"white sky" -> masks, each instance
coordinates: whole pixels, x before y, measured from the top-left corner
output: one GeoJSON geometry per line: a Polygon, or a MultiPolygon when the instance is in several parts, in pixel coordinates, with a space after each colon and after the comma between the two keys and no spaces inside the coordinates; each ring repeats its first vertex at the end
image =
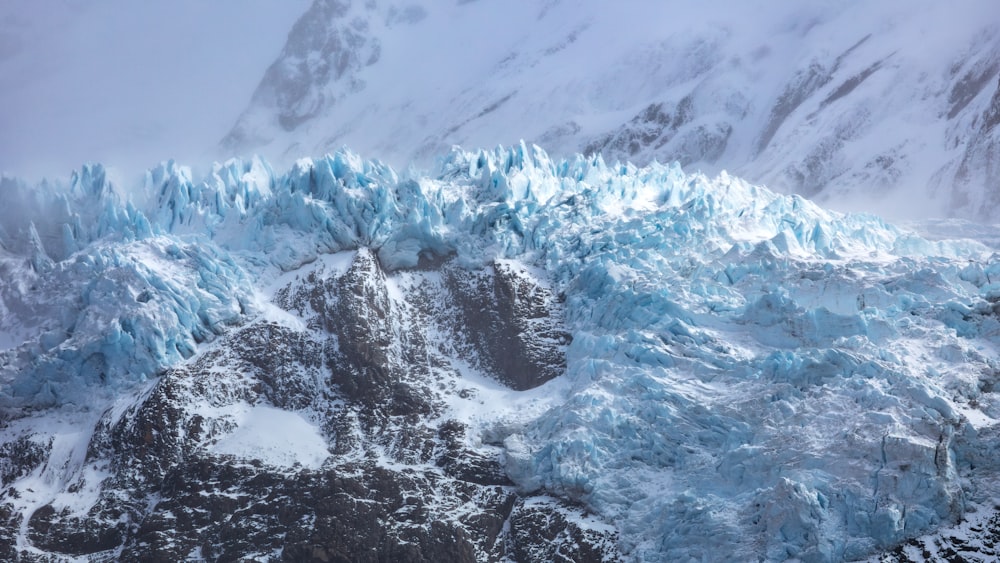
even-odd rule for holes
{"type": "Polygon", "coordinates": [[[278,56],[293,22],[307,9],[310,0],[3,0],[0,4],[0,172],[33,180],[45,177],[64,177],[87,161],[114,163],[122,172],[135,173],[170,157],[190,163],[211,160],[217,142],[225,135],[245,107],[268,65],[278,56]]]}

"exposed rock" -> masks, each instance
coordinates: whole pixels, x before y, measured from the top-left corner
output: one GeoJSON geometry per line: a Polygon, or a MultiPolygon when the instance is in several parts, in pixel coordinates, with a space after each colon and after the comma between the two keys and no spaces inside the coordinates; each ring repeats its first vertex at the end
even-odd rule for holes
{"type": "Polygon", "coordinates": [[[466,338],[472,347],[484,353],[482,359],[487,369],[496,373],[501,380],[516,390],[524,390],[536,387],[557,376],[565,369],[564,347],[570,343],[570,334],[560,328],[560,304],[551,291],[527,272],[504,262],[495,262],[491,268],[480,272],[469,272],[453,268],[446,270],[446,284],[455,297],[461,319],[456,326],[456,338],[466,338]]]}
{"type": "MultiPolygon", "coordinates": [[[[581,526],[580,512],[548,497],[528,505],[504,473],[496,447],[476,445],[464,423],[440,417],[449,394],[461,392],[461,377],[445,354],[454,350],[433,331],[453,317],[440,304],[448,301],[472,325],[466,351],[483,357],[487,372],[526,389],[559,375],[565,341],[557,301],[544,284],[513,264],[500,262],[479,273],[443,265],[452,284],[440,283],[436,272],[411,275],[418,283],[389,292],[402,278],[390,280],[373,253],[362,247],[344,272],[318,267],[278,292],[275,302],[303,320],[301,328],[260,319],[225,335],[187,365],[170,370],[129,408],[107,411],[98,423],[86,453],[85,466],[70,489],[94,491],[92,506],[69,508],[52,501],[29,514],[27,539],[35,549],[57,556],[150,561],[208,560],[359,561],[488,561],[566,558],[585,562],[616,558],[615,536],[606,525],[597,532],[581,526]],[[314,426],[329,446],[322,462],[303,464],[219,450],[219,445],[246,423],[239,415],[257,408],[281,409],[314,426]]],[[[46,459],[49,450],[27,438],[5,445],[4,475],[16,479],[46,459]]],[[[15,553],[16,534],[0,534],[0,553],[8,559],[33,560],[29,552],[15,553]]],[[[18,527],[19,513],[0,503],[0,517],[18,527]]]]}

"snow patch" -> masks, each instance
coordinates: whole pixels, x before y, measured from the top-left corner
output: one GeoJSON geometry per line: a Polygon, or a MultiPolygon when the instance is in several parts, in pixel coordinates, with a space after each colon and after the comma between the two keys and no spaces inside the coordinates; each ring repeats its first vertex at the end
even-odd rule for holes
{"type": "Polygon", "coordinates": [[[289,468],[299,466],[309,469],[318,469],[329,456],[326,442],[317,426],[298,413],[286,411],[265,405],[243,405],[228,412],[237,428],[209,447],[209,451],[244,459],[258,460],[269,465],[289,468]]]}

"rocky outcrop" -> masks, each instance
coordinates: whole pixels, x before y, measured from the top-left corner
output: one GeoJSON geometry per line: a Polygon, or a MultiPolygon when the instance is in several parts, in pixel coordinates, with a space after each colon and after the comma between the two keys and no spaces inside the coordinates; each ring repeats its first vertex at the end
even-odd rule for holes
{"type": "MultiPolygon", "coordinates": [[[[318,266],[278,291],[274,301],[303,322],[299,325],[260,319],[225,335],[187,365],[170,370],[129,408],[106,412],[97,425],[71,491],[89,490],[94,495],[90,507],[66,506],[55,500],[26,513],[28,551],[17,551],[16,534],[0,534],[0,552],[9,560],[39,561],[49,557],[88,557],[95,561],[264,560],[299,561],[534,561],[544,559],[602,561],[617,558],[615,530],[556,498],[521,495],[505,474],[496,446],[483,445],[466,424],[445,416],[453,393],[462,393],[461,377],[446,354],[459,350],[480,355],[486,374],[526,389],[560,374],[565,341],[555,299],[546,286],[512,263],[497,263],[483,272],[470,272],[446,263],[447,274],[410,272],[408,280],[386,274],[372,252],[360,248],[345,271],[318,266]],[[245,413],[264,408],[293,413],[321,436],[327,447],[315,463],[287,463],[261,455],[233,453],[220,445],[247,423],[245,413]],[[474,302],[485,321],[447,333],[439,330],[453,315],[472,321],[474,302]],[[457,348],[449,348],[449,341],[462,332],[473,335],[457,348]]],[[[9,455],[0,466],[6,483],[45,461],[47,449],[27,439],[3,445],[9,455]]],[[[22,515],[0,501],[0,518],[16,526],[22,515]]]]}
{"type": "Polygon", "coordinates": [[[266,71],[252,97],[252,108],[243,114],[233,129],[222,142],[224,146],[235,147],[269,142],[268,131],[273,127],[289,132],[327,111],[346,95],[362,90],[365,85],[359,71],[378,62],[381,51],[380,41],[370,35],[367,21],[347,18],[351,2],[347,0],[318,0],[302,15],[288,35],[288,40],[279,57],[266,71]],[[262,114],[254,108],[279,108],[276,113],[262,114]]]}
{"type": "Polygon", "coordinates": [[[469,272],[456,268],[446,270],[446,284],[453,294],[458,311],[459,321],[455,326],[455,339],[465,339],[468,346],[477,351],[484,367],[495,374],[502,381],[516,390],[524,390],[536,387],[557,376],[565,369],[564,347],[569,344],[571,337],[560,325],[561,314],[559,301],[549,288],[530,275],[527,271],[507,262],[496,262],[481,272],[469,272]]]}
{"type": "MultiPolygon", "coordinates": [[[[954,208],[967,212],[972,212],[982,219],[994,218],[989,210],[996,209],[1000,201],[1000,191],[979,189],[982,185],[991,186],[1000,185],[1000,126],[1000,85],[1000,62],[994,61],[993,65],[983,70],[983,75],[978,82],[974,77],[964,77],[968,90],[986,90],[985,85],[978,83],[992,74],[997,76],[995,89],[986,108],[973,121],[973,133],[965,144],[965,148],[954,174],[955,189],[952,194],[951,203],[954,208]]],[[[966,93],[956,101],[963,102],[972,93],[966,93]]]]}

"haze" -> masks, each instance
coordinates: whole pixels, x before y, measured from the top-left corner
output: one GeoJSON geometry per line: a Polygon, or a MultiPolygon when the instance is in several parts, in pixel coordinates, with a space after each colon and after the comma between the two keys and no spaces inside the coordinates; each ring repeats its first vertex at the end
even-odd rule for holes
{"type": "Polygon", "coordinates": [[[169,158],[198,163],[214,159],[217,141],[228,131],[248,101],[266,66],[278,55],[292,25],[308,5],[308,0],[234,0],[149,2],[125,0],[17,0],[0,3],[0,172],[29,179],[64,176],[87,161],[109,162],[122,172],[133,173],[169,158]]]}

